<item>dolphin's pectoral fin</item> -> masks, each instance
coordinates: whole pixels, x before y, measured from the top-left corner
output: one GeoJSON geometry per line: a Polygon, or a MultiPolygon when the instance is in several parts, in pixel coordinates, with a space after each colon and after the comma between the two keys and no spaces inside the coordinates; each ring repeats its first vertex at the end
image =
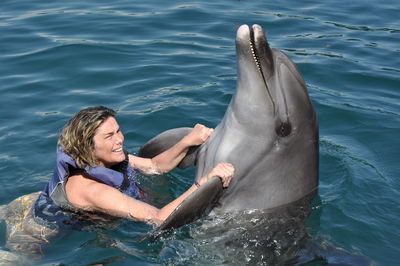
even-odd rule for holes
{"type": "MultiPolygon", "coordinates": [[[[153,138],[143,145],[139,151],[139,156],[146,158],[152,158],[170,148],[178,142],[185,136],[191,132],[192,128],[187,127],[183,128],[178,128],[165,131],[153,138]]],[[[189,149],[187,154],[183,160],[179,163],[178,168],[184,169],[196,163],[197,151],[199,146],[194,146],[189,149]]]]}
{"type": "Polygon", "coordinates": [[[193,222],[207,214],[211,210],[218,198],[223,188],[222,183],[219,177],[214,176],[201,186],[194,192],[187,197],[167,218],[160,226],[156,228],[156,231],[175,229],[189,223],[193,222]]]}

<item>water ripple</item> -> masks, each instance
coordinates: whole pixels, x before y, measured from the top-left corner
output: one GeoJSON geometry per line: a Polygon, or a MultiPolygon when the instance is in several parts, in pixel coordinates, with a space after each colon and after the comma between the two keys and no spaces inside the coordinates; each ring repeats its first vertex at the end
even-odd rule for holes
{"type": "Polygon", "coordinates": [[[356,31],[362,31],[381,32],[386,32],[394,34],[400,33],[400,30],[396,29],[388,28],[374,28],[367,26],[357,26],[341,24],[336,22],[324,22],[327,24],[333,25],[340,28],[343,28],[356,31]]]}

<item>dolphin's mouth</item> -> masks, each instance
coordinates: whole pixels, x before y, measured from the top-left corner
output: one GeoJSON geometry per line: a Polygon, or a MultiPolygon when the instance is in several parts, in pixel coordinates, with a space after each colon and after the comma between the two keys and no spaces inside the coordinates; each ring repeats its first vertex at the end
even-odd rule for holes
{"type": "Polygon", "coordinates": [[[253,28],[250,28],[250,40],[249,40],[251,52],[252,52],[253,58],[261,74],[263,74],[263,73],[259,57],[256,47],[255,43],[254,32],[253,28]]]}
{"type": "MultiPolygon", "coordinates": [[[[264,73],[261,60],[266,60],[266,52],[262,53],[260,50],[259,52],[257,46],[261,49],[263,49],[259,47],[263,44],[255,43],[257,42],[256,40],[254,27],[256,27],[259,25],[253,25],[253,27],[249,27],[249,39],[250,49],[255,63],[263,80],[265,87],[271,101],[273,108],[274,112],[276,111],[275,108],[275,103],[272,96],[267,84],[266,77],[264,73]]],[[[264,38],[265,44],[266,45],[268,44],[267,43],[264,38]]]]}

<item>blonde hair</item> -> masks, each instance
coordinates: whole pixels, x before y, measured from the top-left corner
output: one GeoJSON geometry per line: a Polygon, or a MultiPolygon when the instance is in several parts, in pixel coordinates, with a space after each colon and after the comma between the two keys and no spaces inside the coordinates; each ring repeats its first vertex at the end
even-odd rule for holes
{"type": "Polygon", "coordinates": [[[79,168],[83,168],[93,166],[97,164],[97,160],[94,154],[94,143],[93,138],[97,130],[108,117],[115,117],[116,112],[109,108],[102,106],[96,106],[94,107],[89,107],[81,110],[72,118],[68,122],[63,129],[59,138],[58,144],[64,152],[73,158],[79,168]]]}

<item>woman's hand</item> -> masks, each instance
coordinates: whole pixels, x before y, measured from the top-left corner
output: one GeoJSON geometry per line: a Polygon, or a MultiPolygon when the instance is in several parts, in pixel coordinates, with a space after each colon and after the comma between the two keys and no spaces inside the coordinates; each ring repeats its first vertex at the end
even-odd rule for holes
{"type": "Polygon", "coordinates": [[[195,146],[203,144],[211,135],[215,129],[209,128],[201,124],[196,124],[192,131],[187,135],[185,136],[185,140],[188,145],[191,146],[195,146]]]}
{"type": "Polygon", "coordinates": [[[235,170],[233,165],[229,163],[218,163],[206,176],[202,177],[199,181],[200,186],[201,185],[208,181],[208,179],[212,178],[214,176],[218,176],[221,180],[223,187],[228,187],[234,175],[235,170]]]}

